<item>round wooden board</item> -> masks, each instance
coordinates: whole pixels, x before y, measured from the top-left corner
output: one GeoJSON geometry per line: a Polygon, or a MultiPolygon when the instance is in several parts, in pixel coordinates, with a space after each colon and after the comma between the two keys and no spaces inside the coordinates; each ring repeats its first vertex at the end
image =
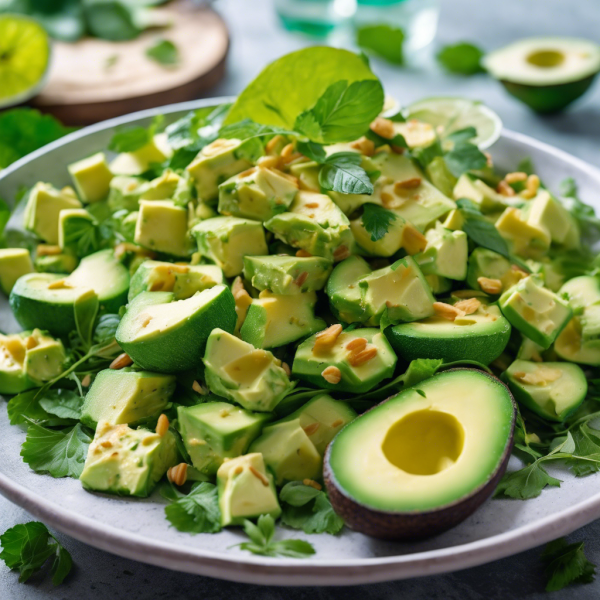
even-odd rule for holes
{"type": "Polygon", "coordinates": [[[53,114],[63,122],[72,125],[85,125],[143,109],[195,99],[204,91],[213,86],[223,77],[229,44],[228,30],[220,16],[209,8],[199,9],[184,0],[156,9],[156,17],[170,26],[148,30],[134,40],[118,43],[92,38],[86,38],[72,44],[57,42],[53,45],[53,59],[48,83],[41,94],[34,99],[33,104],[45,112],[53,114]],[[170,40],[177,46],[181,61],[176,67],[165,67],[146,57],[146,50],[160,39],[170,40]]]}

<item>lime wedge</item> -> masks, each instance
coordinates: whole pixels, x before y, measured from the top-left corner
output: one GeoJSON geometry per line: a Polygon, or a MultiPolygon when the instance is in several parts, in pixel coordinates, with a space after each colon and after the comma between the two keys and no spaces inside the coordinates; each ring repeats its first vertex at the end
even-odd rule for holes
{"type": "Polygon", "coordinates": [[[482,149],[488,148],[497,140],[501,133],[502,123],[497,114],[480,102],[465,98],[451,97],[440,97],[421,100],[409,105],[405,110],[407,118],[415,119],[429,123],[435,127],[442,139],[454,132],[472,126],[476,129],[477,135],[472,141],[482,149]]]}
{"type": "Polygon", "coordinates": [[[36,95],[44,83],[49,64],[50,54],[50,44],[48,36],[43,27],[36,22],[28,18],[15,15],[0,15],[0,108],[18,104],[27,100],[36,95]]]}

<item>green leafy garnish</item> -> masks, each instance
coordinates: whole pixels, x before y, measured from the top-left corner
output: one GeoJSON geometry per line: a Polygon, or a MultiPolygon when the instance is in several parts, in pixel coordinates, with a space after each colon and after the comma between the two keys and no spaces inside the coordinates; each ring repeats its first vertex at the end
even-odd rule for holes
{"type": "Polygon", "coordinates": [[[298,141],[296,145],[296,150],[308,158],[322,165],[326,160],[327,156],[324,147],[320,144],[316,142],[308,141],[298,141]]]}
{"type": "Polygon", "coordinates": [[[71,570],[72,566],[72,559],[70,554],[48,530],[46,526],[39,522],[30,522],[23,524],[19,524],[5,531],[0,537],[0,543],[2,547],[0,557],[11,570],[19,570],[19,582],[24,583],[34,574],[40,570],[49,559],[53,558],[51,568],[52,582],[55,586],[62,583],[71,570]]]}
{"type": "Polygon", "coordinates": [[[379,205],[371,203],[367,203],[363,205],[362,225],[370,236],[371,241],[375,242],[383,238],[387,233],[392,223],[397,219],[397,215],[379,205]]]}
{"type": "Polygon", "coordinates": [[[549,592],[560,590],[571,584],[578,583],[593,583],[597,567],[585,557],[583,542],[568,544],[564,537],[548,543],[541,557],[546,566],[545,571],[548,581],[545,589],[549,592]]]}
{"type": "Polygon", "coordinates": [[[83,348],[87,352],[92,345],[92,338],[94,330],[94,326],[99,308],[99,300],[97,294],[92,290],[88,290],[76,299],[74,305],[74,313],[76,326],[76,330],[83,348]]]}
{"type": "Polygon", "coordinates": [[[577,220],[585,245],[591,248],[594,244],[600,240],[600,219],[596,216],[594,208],[579,199],[577,185],[574,179],[570,177],[561,182],[559,189],[561,195],[560,200],[563,205],[573,216],[577,220]]]}
{"type": "Polygon", "coordinates": [[[481,60],[485,54],[479,47],[467,42],[462,42],[457,44],[445,46],[437,55],[438,62],[448,71],[452,73],[464,75],[473,75],[485,71],[481,65],[481,60]]]}
{"type": "Polygon", "coordinates": [[[78,424],[72,428],[59,431],[50,430],[29,420],[26,439],[22,446],[21,453],[24,462],[28,464],[36,473],[47,473],[56,478],[71,477],[78,479],[83,469],[89,446],[92,440],[81,424],[78,424]]]}
{"type": "Polygon", "coordinates": [[[476,127],[471,126],[455,131],[445,137],[445,140],[450,141],[456,144],[467,142],[477,136],[477,132],[476,127]]]}
{"type": "Polygon", "coordinates": [[[165,514],[168,521],[179,531],[191,533],[215,533],[221,531],[220,516],[220,511],[218,503],[217,490],[216,485],[206,482],[198,482],[193,485],[189,494],[183,494],[170,485],[161,489],[163,496],[172,501],[169,505],[165,507],[165,514]]]}
{"type": "Polygon", "coordinates": [[[84,4],[86,23],[90,33],[96,37],[111,41],[124,41],[136,38],[145,28],[140,26],[139,14],[135,6],[126,1],[87,0],[84,4]]]}
{"type": "Polygon", "coordinates": [[[170,66],[177,65],[180,60],[179,52],[177,47],[171,40],[161,39],[156,41],[154,45],[150,46],[146,51],[146,56],[158,63],[165,66],[170,66]]]}
{"type": "Polygon", "coordinates": [[[251,541],[240,543],[239,547],[254,554],[273,557],[280,556],[295,558],[305,558],[315,553],[314,547],[310,543],[303,540],[293,539],[274,541],[273,538],[275,531],[275,522],[272,516],[268,515],[262,515],[258,518],[257,525],[246,519],[243,526],[244,531],[251,541]]]}
{"type": "Polygon", "coordinates": [[[283,510],[281,519],[284,524],[296,529],[300,529],[307,533],[322,533],[337,534],[344,526],[344,520],[335,513],[325,492],[318,490],[313,487],[305,485],[299,481],[287,483],[280,492],[280,499],[283,505],[283,510]]]}
{"type": "Polygon", "coordinates": [[[405,37],[403,30],[399,28],[385,24],[376,24],[361,26],[357,31],[357,35],[356,40],[359,47],[371,52],[393,64],[402,65],[404,62],[403,45],[405,37]]]}
{"type": "Polygon", "coordinates": [[[22,425],[28,423],[28,419],[42,425],[49,427],[56,427],[71,426],[76,423],[70,418],[66,419],[50,414],[41,407],[40,401],[44,396],[40,396],[38,389],[32,389],[14,396],[7,404],[7,408],[9,419],[11,425],[22,425]]]}
{"type": "Polygon", "coordinates": [[[162,116],[157,116],[152,121],[149,127],[137,127],[127,128],[117,132],[108,144],[108,149],[112,151],[120,153],[131,152],[135,152],[151,142],[154,136],[160,128],[164,119],[162,116]]]}
{"type": "Polygon", "coordinates": [[[337,191],[346,194],[372,194],[374,189],[368,175],[360,164],[362,159],[360,154],[352,152],[341,152],[328,156],[324,164],[319,173],[319,183],[323,190],[337,191]]]}
{"type": "Polygon", "coordinates": [[[65,389],[51,389],[46,392],[43,397],[39,398],[39,405],[47,413],[63,419],[79,420],[81,417],[81,412],[84,398],[79,394],[71,390],[65,389]]]}
{"type": "Polygon", "coordinates": [[[463,174],[469,171],[483,169],[487,164],[487,158],[479,149],[476,145],[466,142],[455,143],[454,148],[444,155],[444,159],[448,168],[453,175],[458,178],[463,174]]]}

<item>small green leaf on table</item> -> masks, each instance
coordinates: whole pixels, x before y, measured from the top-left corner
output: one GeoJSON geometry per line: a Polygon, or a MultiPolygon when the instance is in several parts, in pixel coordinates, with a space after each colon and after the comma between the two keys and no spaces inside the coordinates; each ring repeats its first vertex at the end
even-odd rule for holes
{"type": "Polygon", "coordinates": [[[146,50],[146,56],[152,60],[164,66],[174,66],[180,63],[180,55],[177,46],[172,41],[165,39],[158,40],[146,50]]]}
{"type": "Polygon", "coordinates": [[[455,44],[445,46],[437,55],[437,59],[442,66],[449,72],[456,74],[467,75],[472,75],[485,72],[481,64],[481,60],[485,54],[482,50],[473,44],[465,42],[455,44]]]}

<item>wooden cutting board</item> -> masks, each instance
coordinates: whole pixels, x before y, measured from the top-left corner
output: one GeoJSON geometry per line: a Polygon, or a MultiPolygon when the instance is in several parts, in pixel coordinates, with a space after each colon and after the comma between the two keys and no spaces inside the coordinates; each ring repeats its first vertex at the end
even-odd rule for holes
{"type": "Polygon", "coordinates": [[[57,42],[53,44],[53,58],[48,84],[32,104],[45,112],[52,113],[64,123],[72,125],[85,125],[139,110],[194,99],[213,86],[223,77],[229,45],[229,35],[226,25],[217,13],[207,8],[197,8],[190,2],[181,0],[156,9],[155,16],[169,27],[150,29],[134,40],[116,43],[88,37],[72,44],[57,42]],[[181,60],[177,67],[165,67],[148,58],[145,51],[160,39],[170,40],[177,46],[181,60]]]}

